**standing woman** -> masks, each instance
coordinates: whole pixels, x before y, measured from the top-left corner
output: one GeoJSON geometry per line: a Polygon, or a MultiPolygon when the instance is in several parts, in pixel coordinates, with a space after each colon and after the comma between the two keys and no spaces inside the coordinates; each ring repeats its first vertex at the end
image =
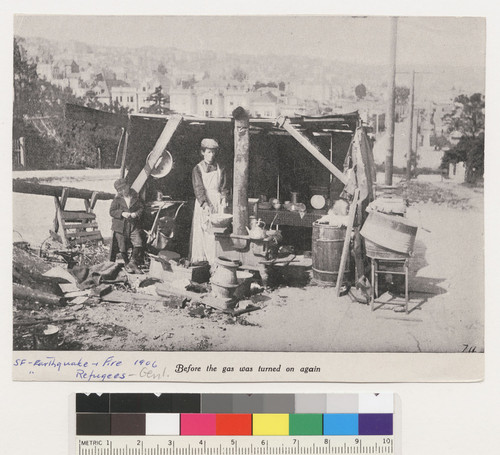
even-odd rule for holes
{"type": "Polygon", "coordinates": [[[194,192],[196,197],[191,234],[191,262],[208,261],[210,265],[214,264],[216,258],[215,247],[215,238],[210,220],[211,214],[218,213],[222,213],[227,204],[227,178],[226,171],[217,162],[217,157],[219,149],[219,145],[216,140],[207,138],[202,140],[201,145],[201,153],[203,160],[194,167],[192,174],[192,180],[194,192]]]}

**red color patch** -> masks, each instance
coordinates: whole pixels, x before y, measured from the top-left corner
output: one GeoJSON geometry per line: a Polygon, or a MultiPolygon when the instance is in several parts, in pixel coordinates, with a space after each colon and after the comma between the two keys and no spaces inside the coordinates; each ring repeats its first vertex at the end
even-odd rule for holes
{"type": "Polygon", "coordinates": [[[216,414],[216,435],[252,435],[252,414],[216,414]]]}

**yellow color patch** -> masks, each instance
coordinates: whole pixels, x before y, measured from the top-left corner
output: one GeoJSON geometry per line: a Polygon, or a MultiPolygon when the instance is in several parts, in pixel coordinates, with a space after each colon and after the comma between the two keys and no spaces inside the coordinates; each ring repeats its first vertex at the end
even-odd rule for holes
{"type": "Polygon", "coordinates": [[[289,435],[289,414],[253,414],[253,435],[270,436],[274,436],[289,435]]]}

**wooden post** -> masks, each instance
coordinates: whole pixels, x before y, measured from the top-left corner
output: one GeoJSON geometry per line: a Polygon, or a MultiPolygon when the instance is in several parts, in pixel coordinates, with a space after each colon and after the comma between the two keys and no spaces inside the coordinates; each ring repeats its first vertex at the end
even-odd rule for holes
{"type": "Polygon", "coordinates": [[[388,145],[386,153],[385,166],[385,185],[392,185],[393,168],[394,146],[395,114],[395,85],[396,63],[397,33],[397,17],[392,17],[391,20],[390,45],[390,71],[388,75],[387,114],[386,127],[388,138],[388,145]]]}
{"type": "Polygon", "coordinates": [[[349,251],[350,239],[359,198],[360,191],[357,187],[355,190],[353,199],[349,210],[347,227],[343,247],[336,286],[337,297],[340,296],[341,288],[342,283],[346,264],[349,251]]]}
{"type": "Polygon", "coordinates": [[[411,178],[412,148],[413,150],[413,121],[414,103],[415,81],[415,70],[413,70],[412,73],[411,90],[409,112],[409,126],[408,139],[407,162],[407,181],[409,182],[411,178]]]}
{"type": "MultiPolygon", "coordinates": [[[[120,178],[124,179],[125,175],[125,171],[126,159],[128,147],[129,129],[127,128],[125,132],[125,136],[122,154],[122,158],[120,170],[120,178]]],[[[129,122],[129,127],[130,125],[130,120],[129,122]]]]}
{"type": "Polygon", "coordinates": [[[248,226],[248,186],[249,164],[249,117],[247,112],[242,107],[238,107],[233,112],[233,117],[235,121],[234,130],[234,166],[233,189],[233,234],[242,235],[247,235],[246,227],[248,226]]]}

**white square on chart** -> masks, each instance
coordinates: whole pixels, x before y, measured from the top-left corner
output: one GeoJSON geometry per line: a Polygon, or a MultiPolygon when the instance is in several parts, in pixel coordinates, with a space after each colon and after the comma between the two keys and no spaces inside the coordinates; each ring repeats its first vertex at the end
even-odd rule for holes
{"type": "Polygon", "coordinates": [[[359,413],[394,413],[394,393],[380,393],[376,394],[372,393],[363,393],[359,395],[359,413]]]}
{"type": "Polygon", "coordinates": [[[146,414],[146,435],[180,435],[180,414],[176,413],[153,413],[151,414],[146,414]]]}

